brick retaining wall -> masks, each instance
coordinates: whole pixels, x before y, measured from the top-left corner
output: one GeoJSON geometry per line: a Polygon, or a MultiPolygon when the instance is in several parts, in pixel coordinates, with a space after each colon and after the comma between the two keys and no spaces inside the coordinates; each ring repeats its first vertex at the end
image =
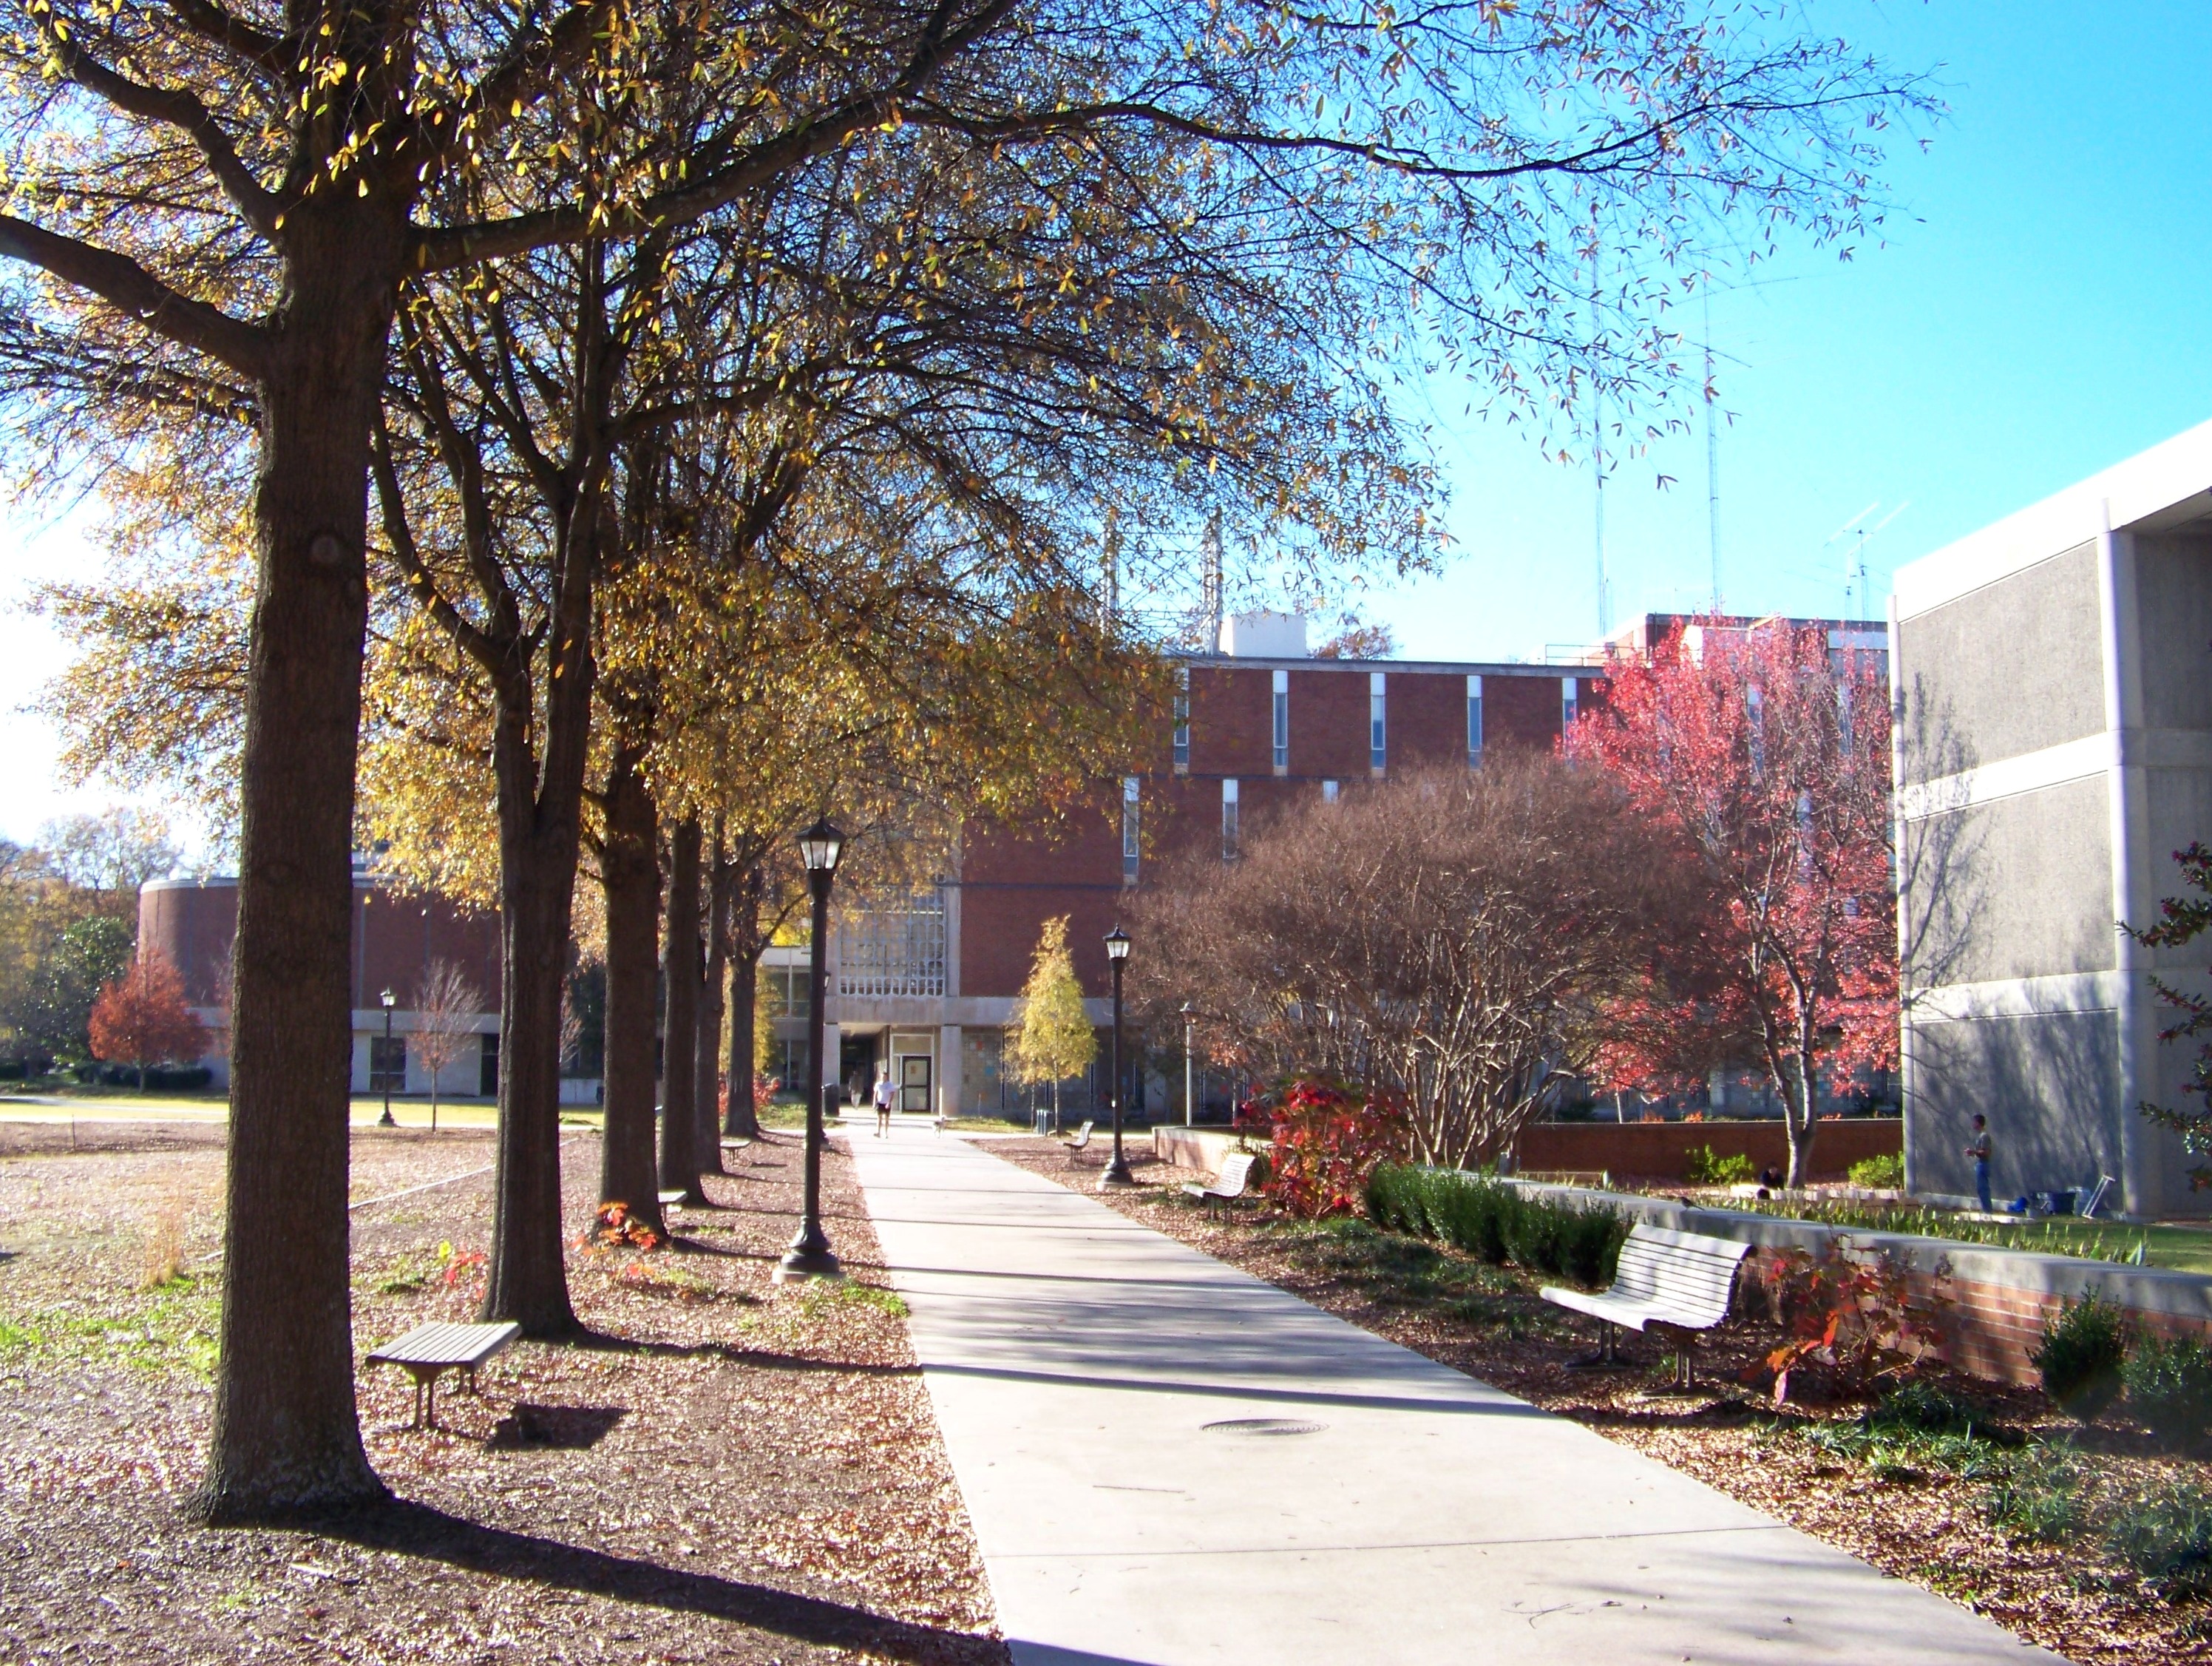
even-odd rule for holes
{"type": "MultiPolygon", "coordinates": [[[[1516,1146],[1519,1170],[1556,1173],[1632,1175],[1656,1180],[1686,1181],[1689,1152],[1708,1146],[1718,1158],[1740,1154],[1749,1158],[1755,1173],[1770,1167],[1787,1172],[1787,1134],[1779,1121],[1708,1121],[1698,1122],[1540,1122],[1525,1126],[1516,1146]]],[[[1841,1178],[1851,1164],[1875,1156],[1902,1154],[1901,1118],[1824,1118],[1816,1125],[1814,1179],[1841,1178]]]]}
{"type": "MultiPolygon", "coordinates": [[[[1801,1249],[1819,1258],[1832,1252],[1838,1238],[1887,1254],[1905,1268],[1915,1295],[1932,1300],[1944,1318],[1940,1356],[1959,1369],[1992,1380],[2033,1385],[2038,1377],[2029,1358],[2051,1316],[2064,1304],[2095,1295],[2130,1310],[2139,1328],[2162,1334],[2194,1335],[2212,1345],[2212,1278],[2191,1274],[1969,1243],[1915,1235],[1878,1233],[1730,1210],[1698,1207],[1662,1198],[1520,1181],[1530,1190],[1573,1201],[1600,1204],[1653,1225],[1749,1242],[1766,1250],[1801,1249]]],[[[1229,1130],[1155,1126],[1154,1151],[1164,1159],[1212,1172],[1239,1141],[1229,1130]]],[[[1601,1126],[1598,1131],[1635,1135],[1650,1128],[1705,1132],[1758,1125],[1699,1124],[1601,1126]]],[[[1850,1119],[1822,1127],[1824,1140],[1832,1129],[1897,1129],[1897,1122],[1850,1119]]],[[[1559,1167],[1604,1167],[1606,1164],[1562,1163],[1559,1167]]]]}
{"type": "Polygon", "coordinates": [[[2051,1316],[2063,1304],[2095,1295],[2128,1310],[2140,1328],[2165,1335],[2192,1335],[2212,1345],[2212,1277],[1905,1234],[1880,1233],[1734,1211],[1695,1207],[1666,1199],[1523,1182],[1528,1189],[1563,1199],[1602,1205],[1654,1225],[1752,1243],[1765,1249],[1800,1248],[1818,1257],[1832,1252],[1838,1238],[1884,1253],[1905,1268],[1915,1295],[1935,1300],[1945,1335],[1938,1356],[1970,1374],[2012,1383],[2033,1384],[2039,1378],[2029,1357],[2051,1316]]]}

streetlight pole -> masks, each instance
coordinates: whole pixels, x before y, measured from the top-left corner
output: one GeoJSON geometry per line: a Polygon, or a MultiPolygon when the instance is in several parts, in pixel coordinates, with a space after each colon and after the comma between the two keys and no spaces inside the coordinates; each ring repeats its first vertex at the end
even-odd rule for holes
{"type": "Polygon", "coordinates": [[[1100,1186],[1102,1190],[1135,1183],[1124,1155],[1122,1105],[1125,1087],[1122,1079],[1123,970],[1132,940],[1116,924],[1104,939],[1113,978],[1113,1017],[1111,1107],[1112,1112],[1113,1146],[1111,1161],[1101,1177],[1100,1186]]]}
{"type": "Polygon", "coordinates": [[[384,1087],[384,1105],[379,1126],[397,1127],[392,1110],[391,1060],[392,1037],[393,1010],[397,1001],[394,992],[388,987],[381,990],[380,999],[384,1011],[385,1023],[383,1069],[380,1073],[384,1087]]]}
{"type": "Polygon", "coordinates": [[[1194,1120],[1194,1020],[1197,1011],[1194,1003],[1187,1000],[1179,1010],[1184,1024],[1186,1091],[1185,1116],[1186,1127],[1193,1126],[1194,1120]]]}
{"type": "Polygon", "coordinates": [[[776,1283],[813,1278],[839,1280],[843,1274],[820,1222],[820,1173],[825,1103],[835,1085],[823,1060],[826,994],[826,945],[831,883],[842,851],[843,836],[823,818],[797,839],[807,869],[811,897],[811,997],[809,1015],[810,1067],[815,1077],[807,1097],[802,1225],[772,1277],[776,1283]]]}

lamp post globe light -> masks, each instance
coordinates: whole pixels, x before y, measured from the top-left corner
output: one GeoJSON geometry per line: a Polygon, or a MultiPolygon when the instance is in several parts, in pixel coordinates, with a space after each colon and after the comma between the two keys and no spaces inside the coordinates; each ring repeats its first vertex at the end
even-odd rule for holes
{"type": "Polygon", "coordinates": [[[1124,1086],[1122,1078],[1123,971],[1132,940],[1116,924],[1103,940],[1113,978],[1113,1020],[1111,1097],[1113,1141],[1112,1158],[1101,1177],[1102,1190],[1135,1183],[1124,1156],[1122,1106],[1124,1086]]]}
{"type": "Polygon", "coordinates": [[[809,1058],[816,1079],[807,1093],[803,1213],[799,1230],[773,1276],[777,1284],[795,1280],[842,1278],[842,1268],[822,1228],[820,1214],[820,1172],[825,1103],[836,1083],[823,1060],[826,994],[826,946],[831,884],[844,844],[843,835],[823,817],[796,839],[807,871],[811,898],[811,931],[809,1018],[809,1058]]]}
{"type": "Polygon", "coordinates": [[[392,1037],[393,1012],[396,1003],[395,993],[387,986],[380,992],[380,1000],[384,1011],[385,1023],[382,1079],[384,1104],[379,1126],[395,1127],[396,1122],[392,1111],[391,1057],[392,1037]]]}

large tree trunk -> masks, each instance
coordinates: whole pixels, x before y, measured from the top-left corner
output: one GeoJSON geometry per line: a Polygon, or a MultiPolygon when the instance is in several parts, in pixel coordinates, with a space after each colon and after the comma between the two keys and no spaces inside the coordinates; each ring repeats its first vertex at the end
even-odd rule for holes
{"type": "MultiPolygon", "coordinates": [[[[558,1339],[579,1330],[566,1283],[562,1213],[559,1112],[562,998],[566,980],[594,671],[590,642],[592,549],[579,546],[573,532],[563,555],[544,711],[543,759],[533,745],[538,720],[528,676],[511,675],[501,688],[493,751],[501,831],[502,982],[500,1112],[491,1247],[483,1319],[518,1322],[528,1336],[558,1339]]],[[[597,529],[586,519],[580,532],[587,541],[597,529]]]]}
{"type": "Polygon", "coordinates": [[[380,388],[404,225],[379,204],[373,213],[301,212],[270,374],[259,390],[262,429],[255,508],[258,549],[241,775],[241,844],[232,999],[230,1116],[218,1368],[208,1468],[193,1510],[210,1522],[265,1520],[345,1506],[383,1496],[360,1438],[356,1405],[348,1224],[353,809],[367,599],[365,541],[369,437],[380,388]]]}
{"type": "Polygon", "coordinates": [[[758,963],[763,945],[759,929],[759,908],[764,877],[758,863],[747,867],[735,885],[729,927],[732,941],[728,1067],[729,1097],[723,1126],[725,1134],[735,1138],[758,1139],[761,1133],[756,1110],[755,1045],[758,963]]]}
{"type": "Polygon", "coordinates": [[[602,1202],[621,1201],[637,1217],[665,1233],[656,1170],[654,1053],[660,887],[657,809],[638,769],[639,754],[625,747],[617,751],[610,772],[605,803],[606,836],[600,865],[605,903],[606,1004],[605,1020],[605,1130],[600,1195],[602,1202]]]}
{"type": "Polygon", "coordinates": [[[684,818],[672,831],[664,970],[665,992],[665,1038],[664,1046],[660,1175],[662,1190],[680,1192],[687,1203],[702,1203],[696,1076],[698,996],[702,971],[701,918],[701,827],[696,816],[684,818]]]}
{"type": "Polygon", "coordinates": [[[696,1025],[694,1109],[699,1140],[699,1167],[703,1173],[725,1173],[721,1159],[719,1095],[721,1075],[721,1027],[725,1012],[723,986],[728,959],[728,926],[734,875],[718,831],[709,855],[704,973],[701,982],[696,1025]]]}

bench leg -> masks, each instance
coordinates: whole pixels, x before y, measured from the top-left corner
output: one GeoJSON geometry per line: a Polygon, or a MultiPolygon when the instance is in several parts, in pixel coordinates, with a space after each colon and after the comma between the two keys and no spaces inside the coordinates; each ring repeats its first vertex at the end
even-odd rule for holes
{"type": "Polygon", "coordinates": [[[1601,1335],[1600,1350],[1596,1353],[1568,1362],[1571,1369],[1595,1370],[1625,1369],[1631,1364],[1619,1354],[1616,1344],[1618,1328],[1612,1321],[1601,1320],[1601,1335]]]}

